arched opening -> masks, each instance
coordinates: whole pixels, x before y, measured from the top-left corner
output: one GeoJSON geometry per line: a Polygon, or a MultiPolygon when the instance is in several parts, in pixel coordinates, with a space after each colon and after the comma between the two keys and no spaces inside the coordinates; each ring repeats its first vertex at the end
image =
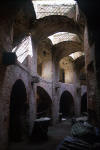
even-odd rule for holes
{"type": "Polygon", "coordinates": [[[84,93],[82,97],[81,98],[81,113],[87,112],[87,93],[84,93]]]}
{"type": "Polygon", "coordinates": [[[72,84],[74,81],[74,76],[73,63],[73,58],[69,56],[65,57],[64,57],[60,60],[59,64],[60,72],[59,76],[60,74],[60,82],[62,82],[72,84]]]}
{"type": "Polygon", "coordinates": [[[42,87],[38,86],[37,89],[37,118],[44,117],[51,117],[52,111],[51,109],[52,101],[49,95],[48,94],[42,87]]]}
{"type": "Polygon", "coordinates": [[[62,112],[62,117],[72,117],[74,114],[74,101],[72,96],[68,91],[64,91],[61,96],[60,100],[60,104],[59,108],[60,107],[59,111],[60,111],[61,114],[62,112]]]}
{"type": "Polygon", "coordinates": [[[51,39],[46,38],[46,39],[40,41],[37,48],[37,71],[38,75],[42,77],[43,79],[52,81],[52,56],[51,52],[52,44],[50,40],[51,39]]]}
{"type": "Polygon", "coordinates": [[[12,90],[10,100],[10,114],[9,129],[9,140],[12,141],[19,141],[23,139],[27,136],[27,130],[28,132],[27,125],[27,109],[28,105],[27,102],[27,98],[26,89],[24,84],[22,80],[20,80],[20,79],[16,81],[12,88],[12,90]]]}
{"type": "Polygon", "coordinates": [[[60,67],[60,78],[59,82],[61,82],[65,83],[65,74],[64,69],[61,69],[60,67]]]}

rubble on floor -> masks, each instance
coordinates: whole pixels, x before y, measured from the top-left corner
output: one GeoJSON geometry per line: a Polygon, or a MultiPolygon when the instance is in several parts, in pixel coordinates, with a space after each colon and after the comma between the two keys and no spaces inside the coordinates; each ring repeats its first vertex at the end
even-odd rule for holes
{"type": "Polygon", "coordinates": [[[83,117],[72,118],[72,124],[79,122],[87,122],[88,120],[88,116],[81,116],[83,117]]]}
{"type": "Polygon", "coordinates": [[[42,117],[40,118],[35,120],[35,121],[32,133],[31,138],[31,140],[36,141],[34,142],[41,140],[39,141],[43,140],[47,140],[48,138],[48,133],[47,135],[48,131],[48,128],[50,125],[51,118],[47,117],[42,117]]]}
{"type": "Polygon", "coordinates": [[[91,145],[86,142],[84,142],[84,141],[74,137],[69,136],[68,135],[58,147],[57,150],[90,150],[91,146],[91,145]]]}
{"type": "Polygon", "coordinates": [[[81,139],[85,139],[85,137],[87,141],[92,142],[93,138],[95,135],[95,131],[94,127],[86,122],[82,123],[83,122],[79,122],[75,123],[72,127],[72,128],[71,132],[72,136],[77,137],[81,139]],[[91,136],[91,140],[90,138],[91,136]]]}
{"type": "Polygon", "coordinates": [[[85,116],[85,117],[76,118],[72,119],[72,123],[71,136],[68,136],[64,138],[64,139],[58,147],[57,150],[100,150],[100,129],[96,127],[95,127],[89,123],[88,122],[88,117],[85,116]]]}

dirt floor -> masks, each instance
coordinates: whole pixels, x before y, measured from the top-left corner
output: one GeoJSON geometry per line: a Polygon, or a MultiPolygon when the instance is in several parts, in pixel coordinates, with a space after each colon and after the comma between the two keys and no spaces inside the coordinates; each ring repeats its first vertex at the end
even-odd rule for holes
{"type": "Polygon", "coordinates": [[[17,143],[11,143],[9,146],[8,150],[57,150],[58,145],[61,143],[65,136],[66,137],[68,135],[70,135],[71,127],[71,119],[66,119],[68,120],[63,121],[60,123],[59,123],[54,126],[50,126],[48,129],[48,139],[46,141],[34,142],[35,141],[31,142],[28,140],[17,143]]]}

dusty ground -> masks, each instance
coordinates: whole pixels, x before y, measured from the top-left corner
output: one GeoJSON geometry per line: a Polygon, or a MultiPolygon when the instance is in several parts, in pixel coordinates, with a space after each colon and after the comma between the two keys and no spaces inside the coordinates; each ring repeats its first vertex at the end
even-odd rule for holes
{"type": "Polygon", "coordinates": [[[9,145],[9,150],[56,150],[61,141],[63,140],[65,136],[70,135],[71,126],[71,122],[69,118],[68,120],[62,122],[57,124],[57,125],[49,127],[48,132],[48,140],[35,143],[33,142],[27,141],[29,140],[17,143],[11,143],[10,147],[9,145]]]}

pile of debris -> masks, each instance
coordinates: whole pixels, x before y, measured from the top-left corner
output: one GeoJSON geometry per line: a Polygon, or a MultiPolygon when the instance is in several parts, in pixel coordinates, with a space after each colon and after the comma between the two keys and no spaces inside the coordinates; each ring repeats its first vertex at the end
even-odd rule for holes
{"type": "Polygon", "coordinates": [[[73,137],[75,137],[79,138],[83,140],[87,140],[85,141],[91,143],[94,141],[95,133],[95,128],[91,125],[86,122],[82,123],[83,122],[79,122],[75,123],[72,127],[71,133],[73,137]]]}
{"type": "Polygon", "coordinates": [[[59,145],[57,150],[90,150],[91,149],[91,145],[86,142],[84,142],[84,141],[77,138],[71,137],[72,136],[67,136],[60,145],[59,145]]]}
{"type": "Polygon", "coordinates": [[[99,128],[95,127],[92,125],[88,123],[88,118],[86,117],[82,117],[78,118],[73,118],[72,121],[73,125],[72,126],[71,132],[71,136],[68,136],[64,138],[64,139],[58,147],[57,150],[100,150],[100,132],[99,128]]]}

